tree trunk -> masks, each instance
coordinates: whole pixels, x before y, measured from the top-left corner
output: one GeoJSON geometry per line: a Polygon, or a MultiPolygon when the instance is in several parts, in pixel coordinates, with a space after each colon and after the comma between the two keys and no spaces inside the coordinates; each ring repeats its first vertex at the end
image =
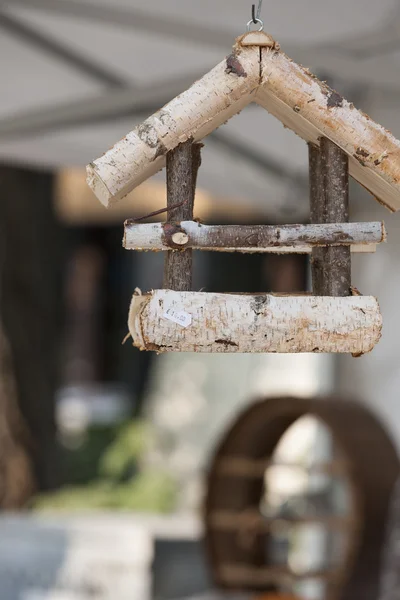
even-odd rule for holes
{"type": "MultiPolygon", "coordinates": [[[[57,485],[60,469],[56,456],[54,401],[57,379],[58,348],[60,331],[59,312],[62,286],[59,280],[62,270],[59,258],[60,236],[52,206],[53,178],[52,174],[2,166],[0,170],[0,273],[1,280],[0,311],[5,333],[9,341],[14,366],[19,406],[32,440],[31,452],[35,475],[39,489],[51,489],[57,485]]],[[[5,450],[0,446],[0,456],[5,450]]]]}
{"type": "Polygon", "coordinates": [[[28,455],[29,434],[18,408],[17,390],[9,345],[4,334],[3,328],[0,323],[0,510],[14,510],[22,507],[30,497],[35,487],[32,465],[28,455]]]}

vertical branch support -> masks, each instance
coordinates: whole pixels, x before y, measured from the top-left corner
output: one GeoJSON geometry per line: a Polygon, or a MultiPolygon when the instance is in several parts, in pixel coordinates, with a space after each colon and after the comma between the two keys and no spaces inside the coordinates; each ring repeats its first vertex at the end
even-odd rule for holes
{"type": "MultiPolygon", "coordinates": [[[[312,223],[344,223],[349,222],[349,181],[348,158],[342,150],[327,138],[320,138],[320,148],[310,144],[309,149],[310,179],[310,197],[311,219],[312,223]]],[[[350,296],[351,278],[351,255],[349,246],[327,247],[314,249],[312,255],[312,267],[313,293],[318,296],[350,296]]]]}
{"type": "MultiPolygon", "coordinates": [[[[319,224],[327,222],[324,209],[323,186],[321,160],[321,152],[319,147],[309,143],[309,171],[310,193],[310,215],[311,223],[319,224]]],[[[324,267],[326,251],[325,247],[313,248],[311,259],[312,287],[313,294],[316,296],[321,296],[325,295],[324,290],[324,267]]]]}
{"type": "MultiPolygon", "coordinates": [[[[167,154],[167,191],[168,223],[179,223],[185,220],[193,220],[193,212],[197,175],[201,162],[201,144],[194,144],[191,139],[178,146],[167,154]],[[182,206],[173,207],[183,202],[182,206]]],[[[191,249],[185,250],[172,250],[167,252],[165,260],[164,273],[164,288],[176,291],[191,291],[193,270],[191,249]]]]}

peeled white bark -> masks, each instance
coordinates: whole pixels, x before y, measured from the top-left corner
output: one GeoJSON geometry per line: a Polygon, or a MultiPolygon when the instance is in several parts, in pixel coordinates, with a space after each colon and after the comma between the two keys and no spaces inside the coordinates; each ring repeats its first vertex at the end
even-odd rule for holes
{"type": "Polygon", "coordinates": [[[306,69],[294,62],[283,53],[267,48],[262,48],[262,82],[257,93],[256,102],[279,119],[282,123],[308,142],[319,144],[319,137],[327,137],[341,148],[349,157],[350,174],[388,208],[393,211],[400,210],[400,141],[384,128],[315,77],[306,69]]]}
{"type": "Polygon", "coordinates": [[[381,337],[382,319],[377,301],[374,297],[355,296],[343,298],[303,296],[243,295],[191,292],[176,292],[168,290],[157,290],[145,295],[134,295],[131,305],[128,325],[135,346],[141,349],[160,352],[257,353],[299,353],[303,352],[363,354],[372,350],[381,337]]]}
{"type": "Polygon", "coordinates": [[[88,184],[102,203],[107,207],[130,192],[135,187],[147,179],[165,166],[165,154],[179,144],[191,138],[198,141],[204,138],[252,101],[259,82],[259,47],[249,47],[241,55],[239,64],[227,58],[185,92],[177,97],[148,119],[140,126],[129,133],[111,149],[87,167],[88,184]],[[236,67],[239,74],[233,73],[236,67]]]}
{"type": "MultiPolygon", "coordinates": [[[[191,221],[181,221],[180,226],[180,231],[172,235],[171,241],[177,246],[199,250],[215,250],[225,252],[258,253],[268,252],[279,253],[286,253],[291,252],[301,254],[309,254],[314,246],[323,245],[350,245],[352,250],[356,252],[374,251],[377,244],[385,241],[386,235],[384,224],[380,222],[324,224],[277,226],[227,226],[222,225],[210,226],[191,221]]],[[[163,224],[159,223],[145,224],[127,222],[125,224],[125,232],[123,244],[126,249],[144,251],[166,251],[172,248],[167,242],[163,224]]]]}
{"type": "Polygon", "coordinates": [[[284,124],[308,142],[318,143],[319,137],[326,136],[350,156],[350,173],[380,201],[392,211],[400,210],[400,142],[387,131],[324,84],[311,75],[309,71],[290,60],[268,34],[256,33],[239,38],[232,54],[185,92],[176,98],[130,133],[107,152],[87,167],[88,183],[105,207],[121,198],[164,166],[166,153],[191,137],[198,142],[254,100],[274,115],[284,124]]]}

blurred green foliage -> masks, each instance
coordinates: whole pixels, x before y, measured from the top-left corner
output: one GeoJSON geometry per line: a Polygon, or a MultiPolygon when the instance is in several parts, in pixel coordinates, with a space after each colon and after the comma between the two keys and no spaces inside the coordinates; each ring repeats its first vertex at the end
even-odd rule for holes
{"type": "MultiPolygon", "coordinates": [[[[88,464],[95,465],[95,477],[87,477],[85,485],[68,485],[55,492],[39,495],[34,500],[32,506],[35,510],[62,510],[66,511],[99,510],[126,510],[165,513],[172,512],[176,503],[176,484],[168,474],[149,467],[145,468],[140,464],[144,454],[149,448],[152,442],[151,428],[143,421],[132,421],[121,426],[117,432],[108,432],[104,439],[114,438],[96,460],[96,444],[89,444],[90,434],[75,456],[72,463],[77,463],[77,456],[80,456],[85,466],[78,479],[79,484],[83,475],[87,473],[88,464]]],[[[95,435],[94,438],[98,446],[99,435],[95,435]]]]}
{"type": "Polygon", "coordinates": [[[62,462],[62,470],[63,480],[65,484],[70,486],[83,485],[96,480],[100,477],[100,466],[102,458],[109,448],[119,437],[121,426],[106,426],[96,425],[88,428],[85,433],[82,439],[75,441],[71,444],[66,444],[61,440],[60,454],[62,462]]]}
{"type": "Polygon", "coordinates": [[[142,421],[136,421],[123,425],[115,440],[107,449],[101,458],[99,466],[100,475],[106,478],[122,480],[128,478],[131,470],[137,465],[144,454],[150,448],[152,440],[151,430],[148,424],[142,421]]]}

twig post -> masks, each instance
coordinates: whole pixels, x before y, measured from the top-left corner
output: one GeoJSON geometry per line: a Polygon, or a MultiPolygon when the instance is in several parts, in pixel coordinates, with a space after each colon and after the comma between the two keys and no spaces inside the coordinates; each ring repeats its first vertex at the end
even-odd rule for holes
{"type": "MultiPolygon", "coordinates": [[[[193,143],[191,139],[178,146],[167,154],[167,205],[169,209],[168,214],[168,223],[179,223],[184,220],[192,220],[197,176],[201,161],[200,153],[202,145],[193,143]],[[184,203],[180,206],[172,208],[180,203],[184,198],[184,203]]],[[[165,260],[164,273],[164,288],[176,291],[190,291],[192,287],[192,249],[172,250],[167,252],[165,260]]]]}
{"type": "MultiPolygon", "coordinates": [[[[349,223],[349,172],[347,155],[337,146],[326,138],[320,138],[320,148],[310,143],[309,148],[310,187],[310,209],[312,223],[349,223]]],[[[351,255],[349,246],[334,246],[336,247],[317,248],[312,250],[312,270],[313,294],[319,296],[350,296],[351,278],[351,255]]]]}
{"type": "MultiPolygon", "coordinates": [[[[323,191],[321,165],[321,155],[320,148],[313,144],[309,144],[309,172],[310,194],[310,217],[311,223],[320,224],[325,222],[323,207],[323,191]]],[[[326,248],[319,248],[312,249],[311,263],[312,285],[312,290],[315,296],[323,295],[323,267],[326,248]]]]}

